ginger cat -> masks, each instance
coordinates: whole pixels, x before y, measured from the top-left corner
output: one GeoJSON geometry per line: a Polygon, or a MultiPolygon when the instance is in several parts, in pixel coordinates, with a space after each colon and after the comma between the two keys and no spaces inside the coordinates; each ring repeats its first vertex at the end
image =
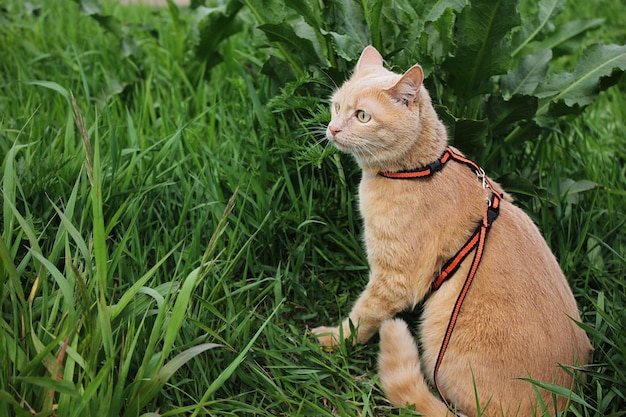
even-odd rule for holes
{"type": "MultiPolygon", "coordinates": [[[[332,119],[327,129],[327,137],[339,150],[353,154],[363,172],[360,187],[360,209],[364,222],[364,238],[371,272],[368,284],[340,328],[320,327],[312,330],[322,345],[331,346],[350,335],[350,321],[356,330],[355,342],[365,342],[379,330],[381,336],[379,362],[381,384],[390,402],[399,407],[411,404],[427,417],[454,415],[444,401],[468,416],[528,416],[541,414],[533,384],[517,378],[530,378],[569,387],[573,384],[572,378],[557,365],[586,365],[592,348],[586,333],[572,321],[580,319],[574,297],[556,260],[531,219],[504,194],[497,219],[489,229],[481,261],[465,297],[436,375],[434,370],[456,301],[466,281],[472,260],[471,256],[464,260],[457,271],[435,291],[430,288],[447,261],[457,253],[481,222],[488,197],[502,192],[496,183],[490,189],[465,165],[451,160],[427,178],[403,180],[384,177],[381,173],[421,169],[441,157],[447,145],[446,130],[434,111],[429,95],[423,85],[423,71],[417,64],[401,75],[383,68],[383,57],[370,45],[363,51],[353,75],[332,97],[332,119]],[[423,306],[419,329],[420,351],[404,322],[393,317],[399,312],[413,308],[421,301],[423,306]],[[436,377],[443,400],[430,393],[436,377]]],[[[550,410],[554,410],[552,396],[539,390],[550,410]]],[[[557,409],[562,410],[567,400],[558,398],[557,409]]]]}

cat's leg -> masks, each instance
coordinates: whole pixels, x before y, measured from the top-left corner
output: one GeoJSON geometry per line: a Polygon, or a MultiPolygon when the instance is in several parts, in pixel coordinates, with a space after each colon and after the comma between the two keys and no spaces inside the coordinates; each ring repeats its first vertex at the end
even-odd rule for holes
{"type": "Polygon", "coordinates": [[[406,286],[407,280],[403,278],[389,278],[383,279],[379,278],[375,280],[371,280],[368,286],[357,300],[351,311],[348,318],[343,321],[340,327],[318,327],[311,331],[317,337],[320,344],[324,346],[333,346],[337,344],[343,339],[353,336],[353,343],[363,343],[370,339],[378,330],[382,322],[393,317],[398,313],[415,305],[417,301],[413,294],[406,286]],[[357,331],[356,335],[351,335],[353,330],[357,331]]]}
{"type": "Polygon", "coordinates": [[[425,380],[420,367],[420,359],[416,343],[405,322],[400,319],[383,321],[380,330],[379,373],[382,386],[387,398],[395,407],[404,407],[408,405],[414,405],[416,410],[427,417],[433,417],[454,416],[455,414],[448,410],[445,404],[432,394],[425,380]]]}

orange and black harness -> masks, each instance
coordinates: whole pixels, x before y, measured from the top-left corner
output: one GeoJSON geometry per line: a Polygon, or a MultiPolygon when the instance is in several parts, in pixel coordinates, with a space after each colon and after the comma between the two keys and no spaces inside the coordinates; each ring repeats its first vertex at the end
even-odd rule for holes
{"type": "Polygon", "coordinates": [[[498,216],[502,195],[492,186],[481,167],[471,160],[457,153],[451,147],[447,147],[439,159],[423,167],[414,170],[394,172],[378,172],[381,176],[392,179],[412,179],[429,177],[442,170],[446,163],[451,160],[464,164],[475,172],[483,187],[491,190],[491,195],[487,202],[481,222],[472,235],[456,254],[443,265],[441,273],[432,283],[432,291],[439,289],[444,282],[455,273],[461,264],[470,253],[475,250],[474,257],[464,284],[459,294],[452,312],[440,349],[434,369],[433,381],[438,392],[444,402],[450,407],[439,386],[437,377],[438,371],[449,343],[461,308],[483,256],[486,237],[492,224],[498,216]]]}

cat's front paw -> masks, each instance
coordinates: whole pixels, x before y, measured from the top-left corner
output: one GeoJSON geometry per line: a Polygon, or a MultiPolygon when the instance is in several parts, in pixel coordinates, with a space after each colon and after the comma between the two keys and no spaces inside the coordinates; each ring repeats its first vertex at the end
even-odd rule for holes
{"type": "Polygon", "coordinates": [[[338,345],[340,341],[339,327],[328,327],[322,326],[311,330],[311,331],[321,345],[325,347],[333,347],[338,345]]]}

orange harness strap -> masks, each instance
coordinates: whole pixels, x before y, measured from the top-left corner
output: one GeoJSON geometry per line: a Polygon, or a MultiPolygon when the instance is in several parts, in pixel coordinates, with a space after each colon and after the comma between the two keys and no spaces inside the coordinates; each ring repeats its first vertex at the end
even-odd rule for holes
{"type": "Polygon", "coordinates": [[[462,288],[455,303],[440,349],[434,369],[433,381],[440,396],[448,408],[451,408],[440,388],[437,377],[439,369],[448,346],[457,320],[464,300],[469,290],[482,258],[487,233],[493,222],[498,217],[502,195],[495,190],[487,178],[483,169],[474,162],[453,151],[450,147],[446,147],[442,156],[437,160],[421,168],[413,170],[396,172],[378,172],[381,176],[393,179],[407,179],[424,178],[432,175],[441,170],[450,159],[466,165],[474,171],[482,182],[483,188],[488,188],[491,192],[491,196],[487,201],[481,222],[474,233],[455,255],[445,263],[440,274],[432,283],[432,291],[436,291],[450,277],[454,274],[468,255],[475,250],[471,266],[462,288]]]}

